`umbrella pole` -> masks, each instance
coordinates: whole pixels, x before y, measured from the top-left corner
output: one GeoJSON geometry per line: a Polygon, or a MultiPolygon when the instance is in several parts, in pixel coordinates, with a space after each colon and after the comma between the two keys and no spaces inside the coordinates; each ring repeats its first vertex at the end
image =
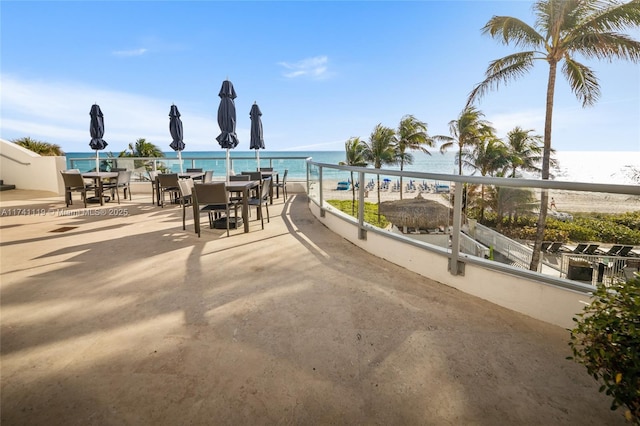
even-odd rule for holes
{"type": "Polygon", "coordinates": [[[227,181],[229,181],[230,171],[230,152],[228,147],[226,150],[226,167],[227,181]]]}
{"type": "Polygon", "coordinates": [[[178,151],[178,156],[180,169],[180,173],[183,173],[183,166],[182,162],[181,151],[178,151]]]}
{"type": "Polygon", "coordinates": [[[97,172],[101,171],[99,169],[99,152],[100,151],[96,150],[96,166],[95,171],[97,172]]]}
{"type": "Polygon", "coordinates": [[[256,149],[257,165],[257,171],[260,171],[260,158],[259,149],[256,149]]]}

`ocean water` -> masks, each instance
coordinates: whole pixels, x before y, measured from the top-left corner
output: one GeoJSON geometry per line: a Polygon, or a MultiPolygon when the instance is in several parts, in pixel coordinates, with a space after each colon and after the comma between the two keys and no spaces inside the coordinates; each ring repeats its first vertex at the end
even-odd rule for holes
{"type": "MultiPolygon", "coordinates": [[[[558,169],[553,171],[556,180],[593,183],[634,184],[629,172],[632,167],[640,171],[640,152],[592,151],[561,151],[556,153],[555,157],[558,162],[558,169]]],[[[273,167],[278,170],[288,169],[290,179],[304,179],[306,175],[306,165],[304,158],[310,157],[317,162],[335,164],[345,160],[345,153],[341,151],[260,151],[260,167],[273,167]],[[275,160],[268,157],[281,157],[275,160]]],[[[442,154],[436,151],[430,156],[423,153],[414,153],[414,164],[405,165],[404,170],[430,173],[457,174],[456,152],[452,151],[442,154]]],[[[182,152],[183,168],[193,167],[214,170],[217,177],[226,173],[226,150],[206,151],[182,152]]],[[[257,163],[254,151],[242,151],[230,150],[233,171],[237,172],[256,169],[257,163]]],[[[79,168],[84,172],[95,168],[95,152],[66,153],[68,168],[79,168]]],[[[179,171],[179,164],[176,151],[165,152],[163,163],[173,171],[179,171]]],[[[99,152],[99,160],[110,160],[108,153],[99,152]]],[[[387,169],[399,170],[399,166],[388,166],[387,169]]]]}

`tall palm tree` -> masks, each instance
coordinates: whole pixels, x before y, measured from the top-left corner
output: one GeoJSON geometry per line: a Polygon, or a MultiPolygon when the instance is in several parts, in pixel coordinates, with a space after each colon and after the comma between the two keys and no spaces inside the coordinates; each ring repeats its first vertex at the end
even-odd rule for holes
{"type": "Polygon", "coordinates": [[[466,146],[477,144],[483,136],[494,134],[495,131],[489,122],[481,118],[485,115],[474,106],[468,105],[463,110],[457,119],[449,122],[449,127],[451,136],[441,135],[434,136],[433,139],[444,143],[439,147],[442,154],[455,145],[458,147],[458,157],[457,162],[459,166],[459,175],[462,175],[463,161],[462,157],[466,146]]]}
{"type": "MultiPolygon", "coordinates": [[[[600,94],[599,83],[593,70],[575,59],[578,54],[586,58],[608,59],[623,59],[635,62],[640,61],[640,42],[621,32],[626,29],[640,26],[640,1],[636,0],[625,3],[608,1],[566,0],[538,0],[533,6],[536,16],[535,28],[516,18],[507,16],[493,16],[482,29],[483,33],[499,39],[505,44],[529,49],[506,56],[490,63],[485,74],[485,79],[472,90],[466,105],[471,104],[492,89],[519,77],[532,69],[537,60],[547,61],[549,68],[546,95],[546,105],[542,167],[542,179],[549,179],[550,164],[553,103],[558,65],[569,82],[571,89],[584,106],[594,105],[600,94]]],[[[544,233],[548,202],[548,192],[542,191],[539,217],[530,269],[537,270],[540,258],[540,249],[544,233]]]]}
{"type": "Polygon", "coordinates": [[[12,142],[20,146],[43,156],[63,156],[65,155],[63,151],[59,145],[41,141],[33,139],[29,137],[25,137],[16,139],[12,140],[12,142]]]}
{"type": "Polygon", "coordinates": [[[540,173],[541,167],[543,148],[541,135],[532,135],[533,129],[525,130],[517,126],[508,132],[505,141],[507,147],[509,152],[509,163],[503,175],[514,178],[518,176],[518,170],[531,172],[540,173]]]}
{"type": "MultiPolygon", "coordinates": [[[[364,142],[358,137],[353,137],[345,142],[345,150],[346,158],[344,162],[340,162],[339,165],[345,165],[361,167],[367,166],[367,162],[363,156],[363,152],[365,148],[364,142]]],[[[353,172],[351,172],[352,205],[352,215],[355,216],[355,189],[353,172]]]]}
{"type": "MultiPolygon", "coordinates": [[[[369,164],[373,164],[374,168],[379,169],[384,165],[390,165],[399,163],[399,158],[396,143],[397,141],[394,129],[389,128],[378,124],[372,132],[369,138],[369,142],[364,142],[363,157],[369,164]]],[[[378,223],[380,220],[380,176],[378,173],[377,178],[377,195],[378,217],[378,223]]]]}
{"type": "MultiPolygon", "coordinates": [[[[397,132],[397,147],[399,158],[400,170],[403,171],[405,164],[413,164],[414,158],[412,154],[406,151],[420,151],[429,155],[432,155],[426,147],[434,147],[434,140],[428,136],[426,123],[419,120],[412,115],[406,115],[401,120],[397,132]]],[[[403,179],[400,175],[400,199],[403,199],[403,179]]]]}

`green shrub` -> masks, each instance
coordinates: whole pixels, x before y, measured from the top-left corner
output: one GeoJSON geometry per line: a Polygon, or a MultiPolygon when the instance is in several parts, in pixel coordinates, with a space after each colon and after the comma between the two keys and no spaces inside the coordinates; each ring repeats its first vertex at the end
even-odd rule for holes
{"type": "Polygon", "coordinates": [[[594,292],[592,301],[574,320],[576,327],[572,330],[569,344],[574,355],[568,358],[586,366],[588,372],[594,379],[603,383],[599,390],[614,398],[610,409],[615,410],[621,406],[627,407],[626,418],[640,425],[640,278],[635,278],[626,282],[608,287],[601,286],[594,292]]]}

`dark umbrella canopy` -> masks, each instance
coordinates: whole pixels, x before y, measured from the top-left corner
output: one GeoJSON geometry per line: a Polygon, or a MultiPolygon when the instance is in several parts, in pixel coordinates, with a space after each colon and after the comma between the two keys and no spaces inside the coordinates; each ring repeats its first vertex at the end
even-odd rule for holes
{"type": "Polygon", "coordinates": [[[234,99],[237,97],[233,84],[229,80],[225,80],[223,83],[219,93],[221,100],[218,111],[218,122],[221,132],[221,134],[216,138],[222,148],[227,149],[234,149],[239,143],[236,133],[236,112],[234,99]]]}
{"type": "Polygon", "coordinates": [[[180,113],[176,105],[171,105],[169,116],[170,118],[169,128],[172,139],[170,146],[174,151],[183,151],[185,147],[183,140],[183,127],[182,122],[180,118],[180,113]]]}
{"type": "Polygon", "coordinates": [[[263,136],[263,130],[261,118],[262,114],[260,109],[258,105],[254,103],[251,109],[250,114],[251,124],[251,128],[250,149],[265,149],[265,146],[263,136]]]}
{"type": "Polygon", "coordinates": [[[103,114],[100,108],[96,103],[91,107],[90,116],[90,137],[91,135],[90,147],[95,150],[101,150],[105,149],[108,145],[106,141],[102,139],[104,135],[104,121],[103,114]]]}

